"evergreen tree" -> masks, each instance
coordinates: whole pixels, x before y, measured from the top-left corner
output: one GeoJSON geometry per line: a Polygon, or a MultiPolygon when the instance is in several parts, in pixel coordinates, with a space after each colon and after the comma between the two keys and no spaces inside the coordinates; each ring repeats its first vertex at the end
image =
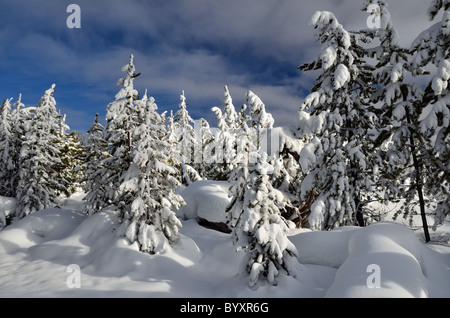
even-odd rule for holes
{"type": "Polygon", "coordinates": [[[59,133],[58,117],[59,115],[56,110],[56,102],[53,96],[55,84],[48,89],[40,100],[31,118],[25,124],[25,140],[23,141],[19,159],[19,175],[20,179],[16,195],[17,205],[15,216],[21,218],[35,211],[55,206],[58,193],[66,191],[65,185],[59,182],[60,179],[55,168],[61,164],[58,131],[59,133]]]}
{"type": "Polygon", "coordinates": [[[64,195],[68,197],[72,194],[76,192],[76,190],[79,186],[79,182],[83,174],[82,168],[83,164],[82,153],[84,152],[81,143],[81,139],[77,131],[66,133],[70,129],[66,122],[66,115],[59,115],[58,120],[59,127],[60,129],[58,133],[59,139],[59,143],[58,147],[60,150],[60,156],[61,164],[56,166],[55,169],[57,172],[59,182],[64,185],[65,190],[64,195]]]}
{"type": "Polygon", "coordinates": [[[309,211],[305,211],[306,207],[305,203],[302,207],[300,204],[300,192],[302,179],[303,177],[299,163],[295,160],[291,154],[287,154],[274,159],[273,168],[274,169],[271,176],[271,182],[274,189],[280,191],[280,195],[284,199],[279,201],[277,205],[283,217],[296,223],[299,228],[307,222],[309,211]]]}
{"type": "Polygon", "coordinates": [[[225,84],[224,91],[225,89],[223,108],[224,119],[226,124],[226,127],[231,130],[238,128],[238,121],[239,116],[233,104],[232,98],[229,89],[225,84]]]}
{"type": "Polygon", "coordinates": [[[274,120],[271,114],[266,112],[265,105],[257,95],[251,91],[248,91],[246,95],[247,102],[249,107],[251,120],[250,126],[254,131],[255,138],[254,142],[257,148],[260,148],[262,138],[267,137],[267,129],[272,129],[274,124],[274,120]]]}
{"type": "Polygon", "coordinates": [[[175,113],[174,120],[174,127],[177,138],[176,143],[177,147],[177,151],[181,156],[181,174],[182,178],[181,182],[185,185],[191,184],[191,177],[194,177],[194,182],[198,173],[195,172],[193,168],[195,148],[196,146],[196,137],[194,127],[193,128],[194,120],[190,116],[187,110],[186,98],[183,90],[180,99],[179,110],[175,113]]]}
{"type": "Polygon", "coordinates": [[[0,196],[14,197],[15,193],[15,189],[12,183],[13,177],[16,172],[16,162],[13,161],[14,157],[14,152],[17,151],[14,147],[13,123],[12,120],[10,99],[5,99],[0,110],[0,196]]]}
{"type": "Polygon", "coordinates": [[[143,99],[147,105],[145,121],[136,128],[136,142],[131,152],[132,161],[129,167],[122,175],[119,196],[121,202],[120,217],[122,223],[119,233],[126,236],[132,243],[137,242],[140,250],[151,254],[163,252],[167,243],[175,243],[179,238],[179,229],[181,225],[173,210],[184,204],[182,197],[174,193],[179,183],[174,176],[175,170],[170,164],[166,149],[169,145],[164,139],[167,133],[164,122],[164,118],[157,113],[157,107],[152,97],[148,99],[145,95],[143,99]]]}
{"type": "MultiPolygon", "coordinates": [[[[425,214],[422,186],[423,174],[423,156],[426,152],[426,148],[422,138],[418,135],[418,109],[416,101],[421,98],[422,92],[418,87],[404,80],[410,75],[410,68],[408,64],[410,57],[410,52],[398,45],[398,34],[392,23],[386,4],[377,1],[376,11],[372,13],[380,20],[380,28],[365,30],[361,31],[371,42],[374,38],[379,40],[379,45],[368,49],[368,56],[377,60],[373,74],[374,83],[378,88],[377,92],[372,96],[372,103],[376,105],[376,112],[379,118],[376,128],[378,135],[374,142],[374,149],[371,155],[376,172],[376,190],[373,195],[379,200],[394,202],[403,198],[405,204],[400,210],[412,216],[417,195],[420,199],[420,208],[423,215],[425,214]]],[[[369,6],[374,1],[366,1],[365,6],[369,6]]]]}
{"type": "Polygon", "coordinates": [[[198,132],[196,134],[197,138],[195,154],[196,169],[202,179],[209,179],[211,176],[210,172],[213,167],[214,149],[215,140],[214,136],[211,131],[209,123],[203,118],[202,118],[197,121],[198,132]]]}
{"type": "Polygon", "coordinates": [[[84,174],[85,162],[85,157],[86,149],[82,141],[82,137],[80,135],[78,131],[74,130],[66,135],[66,142],[62,149],[62,151],[67,159],[63,158],[63,163],[65,160],[66,170],[65,168],[66,175],[65,179],[69,181],[68,193],[71,194],[75,193],[78,189],[82,187],[82,179],[84,174]]]}
{"type": "Polygon", "coordinates": [[[104,159],[109,156],[107,152],[107,143],[104,136],[104,127],[99,123],[98,112],[93,123],[87,132],[88,140],[86,147],[85,160],[85,168],[83,177],[80,181],[85,183],[84,190],[86,195],[83,199],[85,202],[84,209],[84,213],[91,215],[99,211],[110,204],[104,201],[105,197],[104,194],[106,186],[103,177],[105,170],[103,165],[104,159]]]}
{"type": "Polygon", "coordinates": [[[175,176],[178,180],[182,180],[182,173],[181,175],[182,167],[181,169],[182,162],[181,153],[179,152],[178,143],[179,137],[175,125],[173,112],[171,109],[170,116],[166,119],[168,120],[166,136],[165,135],[164,139],[168,145],[168,149],[167,150],[170,164],[176,169],[175,176]]]}
{"type": "Polygon", "coordinates": [[[450,69],[450,1],[439,1],[434,0],[427,11],[430,20],[434,20],[438,12],[443,11],[442,19],[420,34],[413,43],[411,49],[413,56],[411,64],[412,72],[415,76],[428,78],[428,74],[424,70],[431,65],[431,79],[425,89],[421,100],[417,101],[419,117],[418,119],[420,132],[427,143],[428,152],[424,166],[429,170],[425,172],[428,177],[423,184],[427,195],[435,205],[436,225],[442,223],[445,217],[450,214],[450,133],[449,129],[450,115],[450,98],[449,91],[450,69]]]}
{"type": "MultiPolygon", "coordinates": [[[[21,110],[24,106],[21,100],[21,95],[20,93],[17,100],[11,107],[10,100],[5,100],[3,106],[0,111],[1,115],[0,132],[0,158],[2,158],[0,165],[0,195],[10,197],[16,197],[19,179],[19,168],[18,163],[23,140],[25,135],[24,130],[25,121],[30,115],[28,111],[21,110]],[[7,112],[9,108],[10,113],[7,112]]],[[[8,216],[5,215],[5,226],[13,217],[13,212],[8,216]]]]}
{"type": "MultiPolygon", "coordinates": [[[[443,220],[449,209],[448,194],[449,167],[448,128],[449,109],[445,104],[446,84],[450,68],[446,69],[445,54],[448,59],[448,45],[449,37],[445,35],[446,29],[445,14],[443,20],[422,33],[414,42],[409,50],[399,47],[398,36],[386,7],[383,3],[377,3],[378,12],[374,12],[382,22],[379,29],[363,31],[370,38],[379,38],[380,45],[369,50],[370,56],[378,59],[374,76],[375,83],[380,87],[372,99],[374,103],[382,103],[385,107],[380,107],[377,112],[380,118],[378,131],[379,135],[374,144],[379,148],[374,157],[380,171],[378,185],[385,195],[383,199],[392,201],[402,199],[405,203],[395,217],[401,213],[412,221],[412,216],[417,214],[415,206],[419,206],[426,241],[430,240],[426,215],[426,208],[436,204],[437,223],[443,220]],[[429,74],[424,70],[428,64],[435,64],[437,72],[425,90],[409,79],[413,76],[420,77],[429,74]]],[[[430,18],[433,18],[443,3],[432,3],[429,10],[430,18]]],[[[372,2],[367,1],[366,6],[372,2]]]]}
{"type": "Polygon", "coordinates": [[[12,196],[15,197],[17,192],[18,184],[20,179],[19,172],[19,161],[22,144],[24,140],[25,132],[25,124],[28,120],[31,115],[29,110],[28,112],[25,107],[21,100],[22,96],[20,93],[17,100],[12,106],[12,110],[11,115],[13,144],[12,147],[14,151],[11,157],[11,163],[15,166],[13,175],[10,183],[13,190],[12,196]]]}
{"type": "Polygon", "coordinates": [[[372,126],[373,114],[369,112],[368,97],[372,94],[371,77],[372,68],[364,61],[365,50],[359,43],[360,39],[357,34],[347,32],[331,12],[316,12],[312,17],[310,22],[319,32],[318,36],[323,45],[322,53],[315,61],[302,65],[299,70],[322,70],[313,88],[311,94],[307,96],[301,107],[301,111],[310,111],[312,116],[322,124],[316,130],[315,138],[301,151],[300,157],[302,169],[306,176],[301,188],[302,200],[305,200],[312,190],[316,189],[319,195],[312,207],[310,219],[314,228],[327,229],[350,224],[363,226],[365,222],[363,216],[364,195],[370,192],[371,179],[371,169],[367,161],[369,131],[372,126]]]}
{"type": "Polygon", "coordinates": [[[239,126],[239,117],[234,107],[228,87],[225,85],[225,96],[224,100],[223,111],[217,107],[213,107],[212,110],[215,114],[216,118],[218,121],[218,129],[215,138],[214,160],[215,164],[213,170],[215,175],[214,179],[219,180],[228,180],[234,168],[233,163],[237,155],[236,150],[237,145],[236,140],[236,132],[239,126]]]}
{"type": "Polygon", "coordinates": [[[233,181],[237,180],[237,175],[242,168],[242,165],[246,165],[250,163],[256,163],[256,155],[260,149],[256,147],[255,139],[258,138],[254,135],[255,130],[250,128],[247,123],[250,121],[251,117],[246,114],[247,105],[243,104],[241,110],[240,115],[238,119],[239,125],[235,128],[236,148],[236,156],[232,159],[231,164],[234,169],[231,172],[229,176],[229,181],[233,181]]]}
{"type": "Polygon", "coordinates": [[[295,277],[297,270],[297,257],[298,253],[295,246],[290,242],[286,235],[289,228],[288,222],[281,216],[277,204],[278,198],[271,184],[268,173],[274,169],[267,161],[267,156],[265,153],[256,164],[248,166],[248,163],[242,165],[238,175],[238,180],[231,190],[232,199],[227,208],[227,222],[232,231],[234,242],[239,245],[238,251],[243,250],[247,253],[244,261],[245,269],[249,274],[249,286],[255,288],[261,275],[272,285],[277,285],[276,277],[282,272],[295,277]]]}
{"type": "Polygon", "coordinates": [[[128,64],[121,69],[127,74],[117,82],[117,86],[122,86],[118,93],[117,93],[113,102],[109,104],[107,108],[105,134],[105,139],[108,144],[107,150],[109,155],[102,160],[102,165],[104,168],[103,183],[105,186],[105,196],[101,201],[116,205],[120,211],[122,203],[117,198],[117,192],[121,183],[121,174],[128,169],[132,161],[131,154],[134,144],[134,132],[138,122],[135,101],[138,97],[138,93],[134,88],[135,69],[133,62],[135,56],[131,55],[128,64]]]}

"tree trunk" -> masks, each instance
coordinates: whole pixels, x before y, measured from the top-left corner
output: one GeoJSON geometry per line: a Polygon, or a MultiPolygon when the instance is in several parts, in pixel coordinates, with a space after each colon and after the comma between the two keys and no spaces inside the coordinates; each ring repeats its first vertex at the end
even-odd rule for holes
{"type": "Polygon", "coordinates": [[[360,200],[360,195],[358,192],[358,197],[357,195],[355,199],[356,211],[356,221],[357,221],[359,226],[362,227],[366,226],[365,225],[362,208],[362,204],[360,200]]]}
{"type": "MultiPolygon", "coordinates": [[[[364,227],[365,225],[362,206],[361,197],[360,191],[358,189],[358,192],[354,194],[354,201],[356,209],[355,216],[356,221],[360,227],[364,227]]],[[[355,189],[357,188],[358,176],[359,168],[358,168],[356,163],[352,160],[350,160],[350,165],[349,170],[353,188],[355,189]]],[[[350,142],[354,136],[355,135],[352,128],[352,122],[348,119],[346,125],[348,129],[348,141],[350,142]]]]}
{"type": "MultiPolygon", "coordinates": [[[[418,194],[421,217],[423,225],[424,233],[426,242],[430,242],[430,237],[426,218],[425,209],[425,203],[423,194],[420,164],[417,156],[414,137],[414,131],[409,127],[410,133],[410,138],[411,150],[415,172],[415,187],[418,194]]],[[[409,112],[407,110],[406,114],[407,122],[410,126],[411,120],[409,112]]]]}

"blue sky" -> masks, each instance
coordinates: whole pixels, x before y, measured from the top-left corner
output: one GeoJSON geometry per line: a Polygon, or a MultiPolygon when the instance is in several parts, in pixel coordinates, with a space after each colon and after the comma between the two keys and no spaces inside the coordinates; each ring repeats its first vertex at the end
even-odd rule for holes
{"type": "MultiPolygon", "coordinates": [[[[260,97],[274,117],[277,126],[294,125],[300,103],[314,83],[314,74],[302,73],[296,68],[320,54],[320,46],[316,41],[314,29],[308,25],[309,18],[317,10],[332,11],[348,31],[364,28],[369,14],[361,11],[363,0],[150,0],[70,0],[0,0],[0,98],[16,98],[19,93],[23,94],[23,102],[28,106],[35,105],[46,89],[55,83],[57,107],[66,115],[70,128],[82,131],[88,130],[97,112],[103,119],[107,108],[118,90],[115,83],[122,76],[121,67],[128,62],[129,55],[134,53],[136,70],[143,74],[135,80],[135,87],[141,92],[148,88],[148,94],[154,97],[161,111],[178,109],[180,91],[185,90],[190,115],[194,118],[206,118],[213,127],[216,123],[210,108],[223,105],[223,86],[228,84],[236,109],[245,103],[245,92],[250,89],[260,97]],[[68,29],[66,22],[70,14],[65,11],[70,3],[79,4],[81,11],[81,29],[68,29]]],[[[403,46],[408,46],[415,37],[430,24],[425,13],[430,0],[387,0],[394,23],[398,28],[403,46]]]]}

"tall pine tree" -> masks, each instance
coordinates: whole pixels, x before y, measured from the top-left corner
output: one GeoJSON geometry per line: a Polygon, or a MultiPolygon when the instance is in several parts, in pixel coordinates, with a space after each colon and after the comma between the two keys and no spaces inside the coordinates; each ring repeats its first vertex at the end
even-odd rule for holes
{"type": "Polygon", "coordinates": [[[57,202],[57,198],[58,194],[66,191],[65,185],[60,182],[56,167],[61,164],[59,144],[60,146],[60,141],[58,135],[59,130],[58,119],[59,114],[56,109],[56,102],[53,96],[55,83],[45,93],[35,109],[32,117],[25,124],[25,139],[23,142],[19,158],[19,175],[20,179],[16,195],[17,203],[15,217],[21,218],[35,211],[55,206],[57,202]]]}
{"type": "Polygon", "coordinates": [[[123,66],[122,70],[126,75],[117,82],[117,86],[122,86],[116,95],[114,101],[107,106],[105,134],[105,139],[108,145],[107,151],[109,155],[102,160],[102,164],[104,168],[104,173],[102,182],[105,186],[105,197],[101,200],[114,205],[120,209],[122,204],[126,204],[119,199],[117,195],[118,190],[121,184],[121,173],[129,168],[132,161],[131,154],[134,144],[134,133],[138,123],[135,101],[138,97],[138,92],[134,88],[134,80],[137,76],[135,73],[134,58],[131,54],[128,65],[123,66]]]}
{"type": "Polygon", "coordinates": [[[94,122],[87,132],[88,138],[86,147],[85,162],[85,166],[83,178],[80,180],[85,184],[84,189],[86,196],[82,199],[85,201],[84,208],[84,212],[89,215],[99,212],[101,209],[109,205],[109,202],[105,202],[105,196],[104,196],[106,185],[103,177],[105,173],[103,163],[105,158],[109,156],[107,152],[107,143],[104,136],[104,126],[99,121],[98,114],[97,112],[94,122]]]}
{"type": "Polygon", "coordinates": [[[427,67],[432,69],[431,77],[424,91],[422,99],[418,101],[420,115],[418,119],[420,131],[427,144],[429,150],[426,158],[427,176],[434,176],[426,178],[424,185],[425,191],[434,206],[437,224],[442,223],[445,217],[450,214],[450,130],[449,126],[450,118],[450,97],[449,92],[450,70],[450,4],[449,0],[439,1],[433,0],[427,12],[430,20],[434,20],[439,12],[443,12],[442,19],[420,34],[412,45],[413,58],[411,63],[412,73],[420,78],[424,77],[428,79],[428,74],[424,71],[427,67]]]}
{"type": "Polygon", "coordinates": [[[122,223],[119,233],[127,237],[131,243],[137,242],[140,250],[152,254],[164,252],[167,243],[172,244],[179,240],[179,229],[182,225],[176,216],[174,210],[184,203],[183,198],[175,193],[176,187],[180,184],[175,177],[175,168],[171,166],[167,151],[169,144],[165,141],[166,129],[163,116],[157,114],[157,107],[152,96],[148,100],[145,94],[143,101],[146,105],[145,120],[136,128],[136,141],[130,154],[132,159],[130,166],[122,173],[119,195],[121,201],[120,218],[122,223]]]}
{"type": "Polygon", "coordinates": [[[196,179],[196,173],[193,168],[195,161],[195,157],[196,143],[197,143],[195,131],[193,126],[194,120],[190,116],[187,109],[186,97],[183,90],[180,98],[179,109],[174,116],[174,127],[177,138],[176,141],[176,147],[177,151],[181,156],[181,175],[182,179],[181,182],[185,185],[189,185],[192,178],[196,179]]]}
{"type": "Polygon", "coordinates": [[[215,140],[214,159],[215,165],[213,169],[216,180],[228,180],[235,167],[233,164],[237,155],[236,150],[237,145],[236,140],[236,133],[239,128],[239,116],[234,107],[231,95],[227,86],[225,86],[223,109],[217,107],[213,107],[212,110],[215,114],[216,118],[218,121],[217,133],[215,135],[215,140]]]}
{"type": "Polygon", "coordinates": [[[299,70],[318,70],[322,71],[311,92],[304,101],[300,111],[308,111],[321,122],[314,139],[300,153],[302,169],[306,176],[302,186],[302,197],[304,201],[313,189],[317,190],[319,195],[312,207],[310,219],[314,228],[323,229],[331,229],[337,226],[348,225],[364,225],[365,221],[363,217],[364,194],[368,191],[367,186],[370,182],[371,168],[367,161],[368,132],[372,126],[372,115],[368,110],[368,98],[373,90],[370,84],[372,68],[364,61],[365,53],[364,48],[360,45],[358,36],[345,30],[331,12],[316,12],[312,17],[310,22],[318,31],[318,36],[323,46],[321,54],[315,61],[302,65],[299,70]]]}
{"type": "Polygon", "coordinates": [[[13,125],[11,113],[11,99],[5,99],[0,110],[0,195],[10,197],[15,196],[15,189],[12,183],[13,178],[16,171],[16,162],[12,160],[15,158],[14,154],[16,150],[14,146],[14,142],[13,125]]]}

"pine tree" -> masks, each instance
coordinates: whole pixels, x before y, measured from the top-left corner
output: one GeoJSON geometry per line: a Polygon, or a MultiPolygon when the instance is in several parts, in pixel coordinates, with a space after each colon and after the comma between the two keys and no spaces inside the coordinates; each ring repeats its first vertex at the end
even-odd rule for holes
{"type": "Polygon", "coordinates": [[[349,224],[363,226],[365,222],[363,216],[364,195],[371,190],[366,188],[371,185],[371,169],[367,161],[369,131],[372,126],[373,115],[369,110],[368,99],[374,89],[370,85],[372,68],[364,61],[365,50],[359,43],[360,39],[357,34],[346,31],[331,12],[316,12],[312,17],[310,22],[319,32],[318,36],[323,45],[322,53],[315,61],[302,65],[299,70],[322,70],[310,94],[305,98],[300,111],[310,111],[314,120],[320,123],[314,138],[301,152],[300,157],[302,169],[306,176],[301,189],[302,201],[315,189],[320,194],[312,207],[310,220],[314,228],[331,229],[337,226],[349,224]]]}
{"type": "Polygon", "coordinates": [[[233,102],[228,86],[225,85],[224,90],[225,90],[223,106],[223,110],[224,118],[226,125],[227,128],[231,130],[238,128],[238,118],[239,116],[233,104],[233,102]]]}
{"type": "Polygon", "coordinates": [[[181,172],[182,170],[181,166],[182,162],[181,154],[178,150],[178,139],[179,137],[175,125],[173,111],[171,110],[168,118],[167,119],[168,123],[167,124],[167,130],[166,135],[164,138],[165,142],[169,145],[167,150],[170,164],[176,169],[175,176],[178,180],[182,180],[182,176],[181,172]]]}
{"type": "Polygon", "coordinates": [[[104,159],[109,156],[107,152],[107,143],[104,136],[104,131],[105,129],[101,123],[99,123],[98,113],[97,112],[94,122],[87,132],[88,138],[86,147],[86,151],[84,175],[81,181],[85,183],[84,189],[86,196],[82,199],[85,201],[84,208],[84,213],[91,215],[97,212],[110,204],[104,201],[105,197],[104,194],[106,186],[104,182],[103,176],[105,172],[102,164],[104,159]]]}
{"type": "MultiPolygon", "coordinates": [[[[390,15],[385,4],[377,1],[376,12],[371,13],[377,16],[380,22],[380,28],[365,30],[361,31],[369,40],[378,39],[380,45],[367,49],[369,58],[375,58],[377,62],[373,76],[374,83],[378,88],[377,92],[372,96],[372,104],[377,105],[375,111],[380,119],[376,123],[378,135],[373,144],[374,148],[371,156],[376,172],[376,190],[373,195],[379,200],[393,202],[402,199],[405,203],[400,210],[412,217],[415,199],[418,194],[420,201],[420,208],[423,215],[425,214],[422,186],[423,174],[423,154],[427,151],[421,137],[417,135],[418,127],[418,110],[416,101],[421,98],[422,94],[421,90],[411,83],[407,83],[405,78],[409,77],[410,71],[408,64],[410,57],[410,52],[398,45],[398,34],[392,23],[390,15]]],[[[366,1],[366,7],[374,1],[366,1]]]]}
{"type": "Polygon", "coordinates": [[[38,103],[33,115],[25,125],[25,139],[23,142],[19,159],[19,173],[20,179],[16,196],[17,206],[15,214],[17,218],[21,218],[35,211],[55,206],[58,194],[66,191],[64,184],[59,182],[60,179],[55,168],[61,165],[58,132],[59,132],[58,117],[59,115],[56,110],[56,102],[53,96],[55,84],[53,84],[45,93],[38,103]]]}
{"type": "Polygon", "coordinates": [[[197,122],[198,131],[196,134],[197,139],[196,146],[197,147],[194,153],[195,155],[196,169],[202,179],[208,179],[211,177],[210,172],[213,167],[214,149],[215,140],[214,136],[211,131],[210,125],[204,118],[200,118],[197,122]]]}
{"type": "Polygon", "coordinates": [[[122,203],[120,211],[121,226],[119,233],[126,236],[132,243],[137,242],[140,250],[151,254],[163,252],[167,243],[175,243],[179,238],[179,229],[182,225],[173,211],[184,203],[182,197],[174,193],[179,183],[174,176],[175,170],[171,165],[166,151],[169,145],[164,139],[167,133],[164,122],[164,118],[157,113],[157,107],[152,96],[148,100],[145,95],[142,101],[146,103],[145,121],[136,129],[136,142],[131,152],[132,161],[128,169],[123,173],[119,190],[119,198],[122,203]]]}
{"type": "Polygon", "coordinates": [[[245,269],[249,274],[249,287],[256,287],[260,277],[264,276],[270,284],[277,285],[276,277],[282,272],[295,277],[297,270],[296,266],[298,253],[296,248],[289,240],[286,235],[289,229],[287,221],[281,217],[277,204],[278,198],[271,184],[268,173],[274,169],[267,161],[267,155],[265,154],[254,165],[242,164],[238,176],[238,181],[231,189],[232,199],[227,208],[227,222],[232,231],[234,242],[239,245],[238,251],[242,250],[246,251],[245,269]]]}
{"type": "Polygon", "coordinates": [[[9,197],[13,197],[15,194],[15,189],[12,183],[16,168],[16,162],[13,161],[15,152],[14,145],[13,126],[11,112],[11,99],[5,99],[0,110],[0,195],[9,197]]]}
{"type": "Polygon", "coordinates": [[[273,188],[280,192],[280,196],[282,196],[284,200],[280,200],[277,205],[283,217],[291,221],[295,222],[298,227],[305,225],[308,219],[309,211],[306,204],[301,205],[299,200],[300,196],[301,183],[303,178],[299,162],[295,160],[291,154],[283,155],[274,159],[273,165],[274,169],[271,176],[271,181],[273,188]]]}
{"type": "Polygon", "coordinates": [[[58,115],[58,124],[60,129],[58,133],[59,141],[60,156],[61,164],[54,167],[57,172],[58,182],[64,185],[65,190],[63,194],[67,197],[76,192],[76,191],[79,186],[79,182],[83,174],[82,168],[83,164],[82,155],[83,151],[81,143],[81,139],[77,131],[74,131],[70,133],[66,132],[70,129],[66,122],[66,115],[58,115]]]}
{"type": "Polygon", "coordinates": [[[29,111],[26,110],[25,106],[21,100],[22,96],[20,93],[17,100],[12,106],[12,110],[11,115],[13,143],[12,147],[14,151],[11,157],[11,163],[15,166],[13,170],[14,172],[10,183],[13,190],[13,197],[15,197],[17,192],[18,184],[20,179],[19,172],[19,162],[21,149],[25,134],[25,124],[29,119],[31,115],[29,111]]]}
{"type": "Polygon", "coordinates": [[[237,126],[235,130],[236,146],[236,156],[232,158],[231,165],[233,168],[229,176],[229,181],[233,181],[237,180],[237,175],[242,168],[242,165],[246,165],[250,163],[256,163],[256,155],[259,150],[256,145],[256,141],[257,137],[255,133],[255,129],[250,128],[247,123],[251,120],[250,116],[246,114],[247,105],[243,104],[241,108],[238,119],[239,126],[237,126]]]}
{"type": "Polygon", "coordinates": [[[177,151],[181,156],[181,174],[182,178],[181,182],[185,185],[189,185],[191,182],[191,178],[194,177],[194,182],[198,173],[194,171],[193,164],[195,160],[194,156],[196,144],[196,137],[194,127],[193,128],[194,120],[190,116],[187,110],[186,98],[183,90],[180,98],[179,109],[174,116],[174,127],[177,138],[176,143],[177,147],[177,151]]]}
{"type": "Polygon", "coordinates": [[[237,156],[236,149],[237,145],[236,140],[236,132],[239,127],[239,117],[234,107],[228,87],[225,85],[225,96],[223,106],[223,111],[217,107],[213,107],[212,110],[215,114],[216,118],[218,121],[218,129],[215,138],[214,160],[215,164],[213,170],[215,175],[214,179],[219,180],[229,180],[230,175],[234,169],[233,162],[237,156]]]}
{"type": "Polygon", "coordinates": [[[434,0],[427,11],[430,20],[434,20],[438,12],[443,11],[442,19],[420,34],[413,43],[411,49],[413,55],[411,66],[413,75],[420,77],[429,75],[424,71],[428,66],[432,66],[431,79],[425,89],[421,100],[417,101],[419,117],[418,119],[420,132],[427,143],[428,153],[425,157],[426,176],[432,176],[424,180],[424,189],[427,195],[435,205],[436,225],[442,223],[445,217],[450,214],[450,134],[449,130],[450,114],[450,98],[449,91],[450,69],[450,1],[438,1],[434,0]]]}
{"type": "MultiPolygon", "coordinates": [[[[449,168],[448,125],[449,111],[445,101],[446,87],[449,77],[450,67],[445,67],[448,62],[448,22],[444,13],[443,21],[437,23],[417,37],[409,50],[399,47],[397,33],[392,24],[389,13],[385,5],[378,3],[378,16],[382,23],[380,29],[364,31],[371,38],[379,38],[381,45],[370,50],[379,61],[374,77],[375,81],[380,87],[373,99],[374,103],[381,102],[386,106],[379,109],[380,122],[379,135],[375,143],[383,150],[377,153],[382,155],[378,160],[381,172],[379,182],[385,190],[385,200],[403,199],[405,203],[395,217],[402,213],[405,218],[409,215],[411,223],[413,215],[417,214],[415,206],[419,206],[426,241],[430,240],[426,215],[426,207],[431,208],[435,203],[438,225],[449,211],[448,191],[449,168]],[[419,77],[430,74],[424,68],[433,63],[437,71],[425,90],[408,78],[419,77]]],[[[428,11],[430,19],[433,19],[441,8],[446,6],[442,1],[432,3],[428,11]]]]}
{"type": "Polygon", "coordinates": [[[81,137],[78,131],[74,130],[66,135],[66,142],[62,149],[62,151],[68,159],[64,159],[66,168],[65,169],[66,176],[65,177],[69,182],[68,190],[69,194],[72,194],[82,187],[82,179],[84,174],[85,160],[84,162],[86,150],[81,137]]]}
{"type": "Polygon", "coordinates": [[[248,91],[246,95],[247,102],[249,107],[251,120],[250,126],[255,132],[255,137],[256,137],[254,142],[257,148],[260,148],[262,138],[266,137],[268,129],[272,129],[274,124],[274,120],[271,114],[266,112],[265,105],[257,95],[251,91],[248,91]]]}
{"type": "Polygon", "coordinates": [[[117,86],[122,86],[116,95],[114,101],[107,106],[105,134],[105,139],[108,144],[108,156],[103,159],[102,164],[104,168],[103,183],[105,186],[105,196],[101,201],[110,203],[121,209],[122,204],[117,197],[117,192],[121,183],[121,174],[129,168],[132,161],[131,154],[134,144],[134,132],[138,123],[135,101],[138,97],[138,93],[134,88],[135,69],[133,62],[135,56],[131,55],[128,64],[121,69],[127,74],[117,82],[117,86]]]}

